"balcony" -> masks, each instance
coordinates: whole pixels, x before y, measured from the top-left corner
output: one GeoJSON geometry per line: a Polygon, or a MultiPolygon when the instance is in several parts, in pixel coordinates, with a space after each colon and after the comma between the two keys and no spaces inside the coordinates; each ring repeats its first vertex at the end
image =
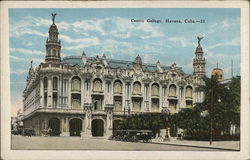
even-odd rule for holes
{"type": "Polygon", "coordinates": [[[168,99],[178,99],[178,95],[168,95],[168,99]]]}
{"type": "Polygon", "coordinates": [[[193,97],[191,96],[186,96],[185,99],[188,100],[193,100],[193,97]]]}
{"type": "Polygon", "coordinates": [[[114,94],[113,92],[114,96],[122,96],[122,92],[114,92],[114,94]]]}
{"type": "Polygon", "coordinates": [[[81,93],[81,89],[73,89],[72,88],[71,93],[76,93],[80,94],[81,93]]]}
{"type": "Polygon", "coordinates": [[[92,95],[103,95],[103,92],[105,91],[101,90],[92,90],[92,95]]]}

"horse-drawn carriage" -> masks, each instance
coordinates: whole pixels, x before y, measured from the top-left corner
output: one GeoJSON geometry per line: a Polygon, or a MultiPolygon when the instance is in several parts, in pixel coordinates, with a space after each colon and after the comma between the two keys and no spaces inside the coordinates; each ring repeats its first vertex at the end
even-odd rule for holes
{"type": "Polygon", "coordinates": [[[112,139],[114,140],[123,141],[136,142],[141,141],[146,142],[150,142],[152,138],[152,131],[150,130],[115,130],[113,134],[113,135],[112,139]]]}

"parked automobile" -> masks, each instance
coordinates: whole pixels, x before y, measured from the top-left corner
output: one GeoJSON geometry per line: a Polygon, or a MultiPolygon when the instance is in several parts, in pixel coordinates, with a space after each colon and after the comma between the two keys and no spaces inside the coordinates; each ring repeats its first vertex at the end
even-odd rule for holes
{"type": "Polygon", "coordinates": [[[141,141],[146,142],[150,142],[152,138],[152,131],[150,130],[115,130],[113,135],[112,138],[114,140],[123,141],[136,142],[141,141]]]}

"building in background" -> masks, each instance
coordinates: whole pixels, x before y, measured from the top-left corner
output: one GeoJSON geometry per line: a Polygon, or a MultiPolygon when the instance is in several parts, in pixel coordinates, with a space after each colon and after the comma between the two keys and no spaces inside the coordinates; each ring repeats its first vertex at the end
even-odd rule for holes
{"type": "Polygon", "coordinates": [[[24,128],[31,128],[35,129],[37,135],[40,135],[42,130],[52,128],[52,135],[59,136],[107,136],[111,134],[113,129],[122,118],[124,114],[129,112],[131,114],[147,112],[164,112],[177,113],[181,108],[192,107],[194,103],[202,102],[203,98],[202,93],[195,90],[202,82],[200,77],[205,74],[205,60],[199,38],[198,44],[193,61],[193,66],[194,70],[193,74],[185,74],[180,66],[179,68],[174,62],[171,66],[161,64],[159,60],[155,63],[143,63],[139,55],[132,61],[110,59],[104,55],[93,57],[88,57],[84,52],[79,56],[73,56],[61,58],[61,42],[58,38],[58,29],[54,21],[55,15],[53,15],[53,22],[49,29],[49,35],[46,42],[46,50],[45,63],[41,63],[37,68],[30,66],[26,87],[23,93],[23,118],[24,128]]]}

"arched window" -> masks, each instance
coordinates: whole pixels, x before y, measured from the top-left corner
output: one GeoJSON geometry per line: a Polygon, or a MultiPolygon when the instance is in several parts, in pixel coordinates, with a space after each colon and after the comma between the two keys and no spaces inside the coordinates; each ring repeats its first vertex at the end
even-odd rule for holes
{"type": "Polygon", "coordinates": [[[57,89],[58,87],[58,81],[57,77],[54,77],[53,80],[53,89],[57,89]]]}
{"type": "Polygon", "coordinates": [[[102,81],[99,79],[95,79],[93,85],[93,91],[101,92],[102,90],[102,81]]]}
{"type": "Polygon", "coordinates": [[[121,81],[118,80],[114,82],[114,93],[122,94],[122,85],[121,81]]]}
{"type": "Polygon", "coordinates": [[[170,84],[169,91],[169,96],[176,96],[176,87],[173,83],[171,86],[170,84]]]}
{"type": "Polygon", "coordinates": [[[186,94],[185,92],[186,98],[192,98],[193,94],[192,91],[193,93],[192,87],[191,86],[187,86],[186,89],[186,94]]]}
{"type": "Polygon", "coordinates": [[[133,93],[136,94],[141,94],[141,84],[139,82],[135,82],[133,85],[133,93]]]}
{"type": "Polygon", "coordinates": [[[80,109],[81,103],[80,99],[78,98],[72,98],[72,108],[75,109],[80,109]]]}
{"type": "Polygon", "coordinates": [[[44,84],[44,89],[47,90],[48,86],[48,78],[46,77],[44,77],[43,86],[44,84]]]}
{"type": "Polygon", "coordinates": [[[159,96],[159,85],[156,83],[154,83],[151,88],[151,95],[154,96],[159,96]]]}
{"type": "Polygon", "coordinates": [[[81,79],[78,77],[73,77],[72,80],[71,85],[72,83],[71,89],[72,87],[72,91],[81,91],[81,79]]]}
{"type": "Polygon", "coordinates": [[[56,56],[56,49],[53,49],[53,56],[56,56]]]}

